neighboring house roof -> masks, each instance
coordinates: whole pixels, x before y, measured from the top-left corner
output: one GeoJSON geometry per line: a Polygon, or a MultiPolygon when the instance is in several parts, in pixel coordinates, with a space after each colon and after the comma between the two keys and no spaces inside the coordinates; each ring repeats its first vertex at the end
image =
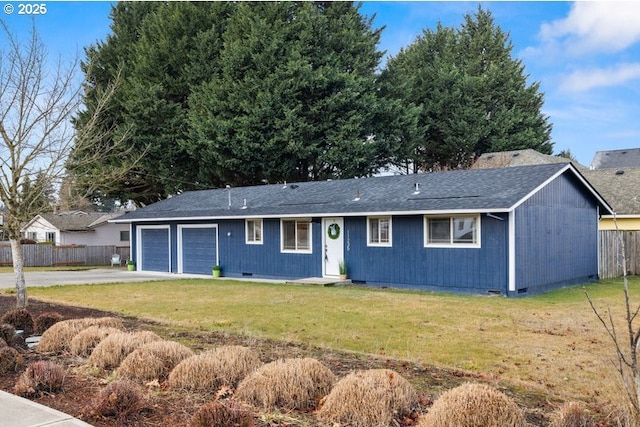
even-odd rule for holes
{"type": "Polygon", "coordinates": [[[635,167],[640,168],[640,148],[633,148],[631,149],[600,151],[596,152],[590,166],[590,169],[625,168],[635,167]]]}
{"type": "Polygon", "coordinates": [[[601,169],[585,171],[583,173],[585,177],[610,204],[618,215],[640,215],[640,168],[618,168],[616,169],[601,169]]]}
{"type": "Polygon", "coordinates": [[[40,217],[49,223],[53,227],[62,232],[71,232],[88,231],[102,224],[106,223],[110,220],[118,217],[121,214],[87,213],[80,211],[72,212],[50,213],[38,215],[23,227],[23,230],[28,228],[40,217]]]}
{"type": "Polygon", "coordinates": [[[610,207],[570,163],[560,164],[556,163],[511,168],[464,170],[397,176],[387,176],[367,178],[280,184],[186,192],[124,215],[113,222],[151,221],[161,219],[182,219],[268,217],[348,216],[380,214],[445,213],[456,212],[505,212],[513,209],[544,185],[563,173],[570,173],[590,190],[604,211],[609,211],[610,207]]]}
{"type": "MultiPolygon", "coordinates": [[[[524,149],[522,150],[506,151],[500,152],[484,153],[475,161],[471,168],[474,169],[480,169],[510,167],[530,165],[536,165],[554,163],[568,163],[572,161],[568,158],[543,154],[532,149],[524,149]]],[[[574,165],[579,169],[586,169],[585,167],[574,162],[574,165]]]]}

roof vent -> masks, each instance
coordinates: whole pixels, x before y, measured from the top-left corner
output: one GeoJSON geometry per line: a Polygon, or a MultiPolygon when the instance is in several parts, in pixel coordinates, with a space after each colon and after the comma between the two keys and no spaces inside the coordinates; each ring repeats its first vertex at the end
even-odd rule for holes
{"type": "Polygon", "coordinates": [[[515,153],[511,156],[513,157],[517,157],[521,154],[519,153],[515,153]]]}
{"type": "Polygon", "coordinates": [[[291,189],[295,189],[299,187],[297,184],[291,184],[290,187],[291,189]]]}
{"type": "Polygon", "coordinates": [[[355,194],[355,199],[354,197],[353,201],[358,201],[360,200],[360,196],[359,189],[356,189],[355,194]]]}
{"type": "Polygon", "coordinates": [[[242,208],[240,209],[247,209],[247,201],[245,197],[242,208]]]}
{"type": "Polygon", "coordinates": [[[415,184],[415,189],[413,193],[415,195],[420,194],[419,183],[415,183],[414,186],[415,184]]]}
{"type": "Polygon", "coordinates": [[[286,189],[287,187],[287,183],[285,179],[282,189],[286,189]]]}
{"type": "Polygon", "coordinates": [[[623,175],[625,173],[624,170],[617,170],[615,174],[618,175],[623,175]]]}

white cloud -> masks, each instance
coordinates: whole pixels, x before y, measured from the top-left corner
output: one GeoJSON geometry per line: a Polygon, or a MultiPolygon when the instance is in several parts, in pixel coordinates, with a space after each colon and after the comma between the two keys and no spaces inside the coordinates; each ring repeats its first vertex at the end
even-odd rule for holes
{"type": "Polygon", "coordinates": [[[560,90],[567,92],[583,92],[591,89],[603,87],[611,87],[621,85],[633,80],[640,79],[640,63],[629,63],[627,64],[621,64],[607,68],[584,70],[579,70],[563,78],[560,84],[560,90]]]}
{"type": "Polygon", "coordinates": [[[540,34],[545,44],[552,45],[561,44],[565,53],[581,55],[586,53],[603,52],[619,52],[640,41],[640,2],[586,2],[578,1],[573,4],[568,16],[565,18],[542,24],[540,34]]]}

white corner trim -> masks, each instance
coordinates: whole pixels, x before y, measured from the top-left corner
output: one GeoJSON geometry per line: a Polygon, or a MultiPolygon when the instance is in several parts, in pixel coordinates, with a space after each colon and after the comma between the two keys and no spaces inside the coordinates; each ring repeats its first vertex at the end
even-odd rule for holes
{"type": "Polygon", "coordinates": [[[516,214],[515,210],[509,211],[508,238],[508,290],[512,292],[516,292],[516,225],[515,227],[516,214]]]}

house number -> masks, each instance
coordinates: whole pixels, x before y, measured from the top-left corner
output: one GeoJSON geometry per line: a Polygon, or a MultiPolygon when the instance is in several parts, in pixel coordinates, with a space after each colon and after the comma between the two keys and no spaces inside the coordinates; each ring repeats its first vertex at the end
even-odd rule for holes
{"type": "Polygon", "coordinates": [[[328,226],[328,237],[333,240],[337,239],[339,237],[340,233],[340,228],[338,224],[337,223],[333,223],[328,226]]]}

